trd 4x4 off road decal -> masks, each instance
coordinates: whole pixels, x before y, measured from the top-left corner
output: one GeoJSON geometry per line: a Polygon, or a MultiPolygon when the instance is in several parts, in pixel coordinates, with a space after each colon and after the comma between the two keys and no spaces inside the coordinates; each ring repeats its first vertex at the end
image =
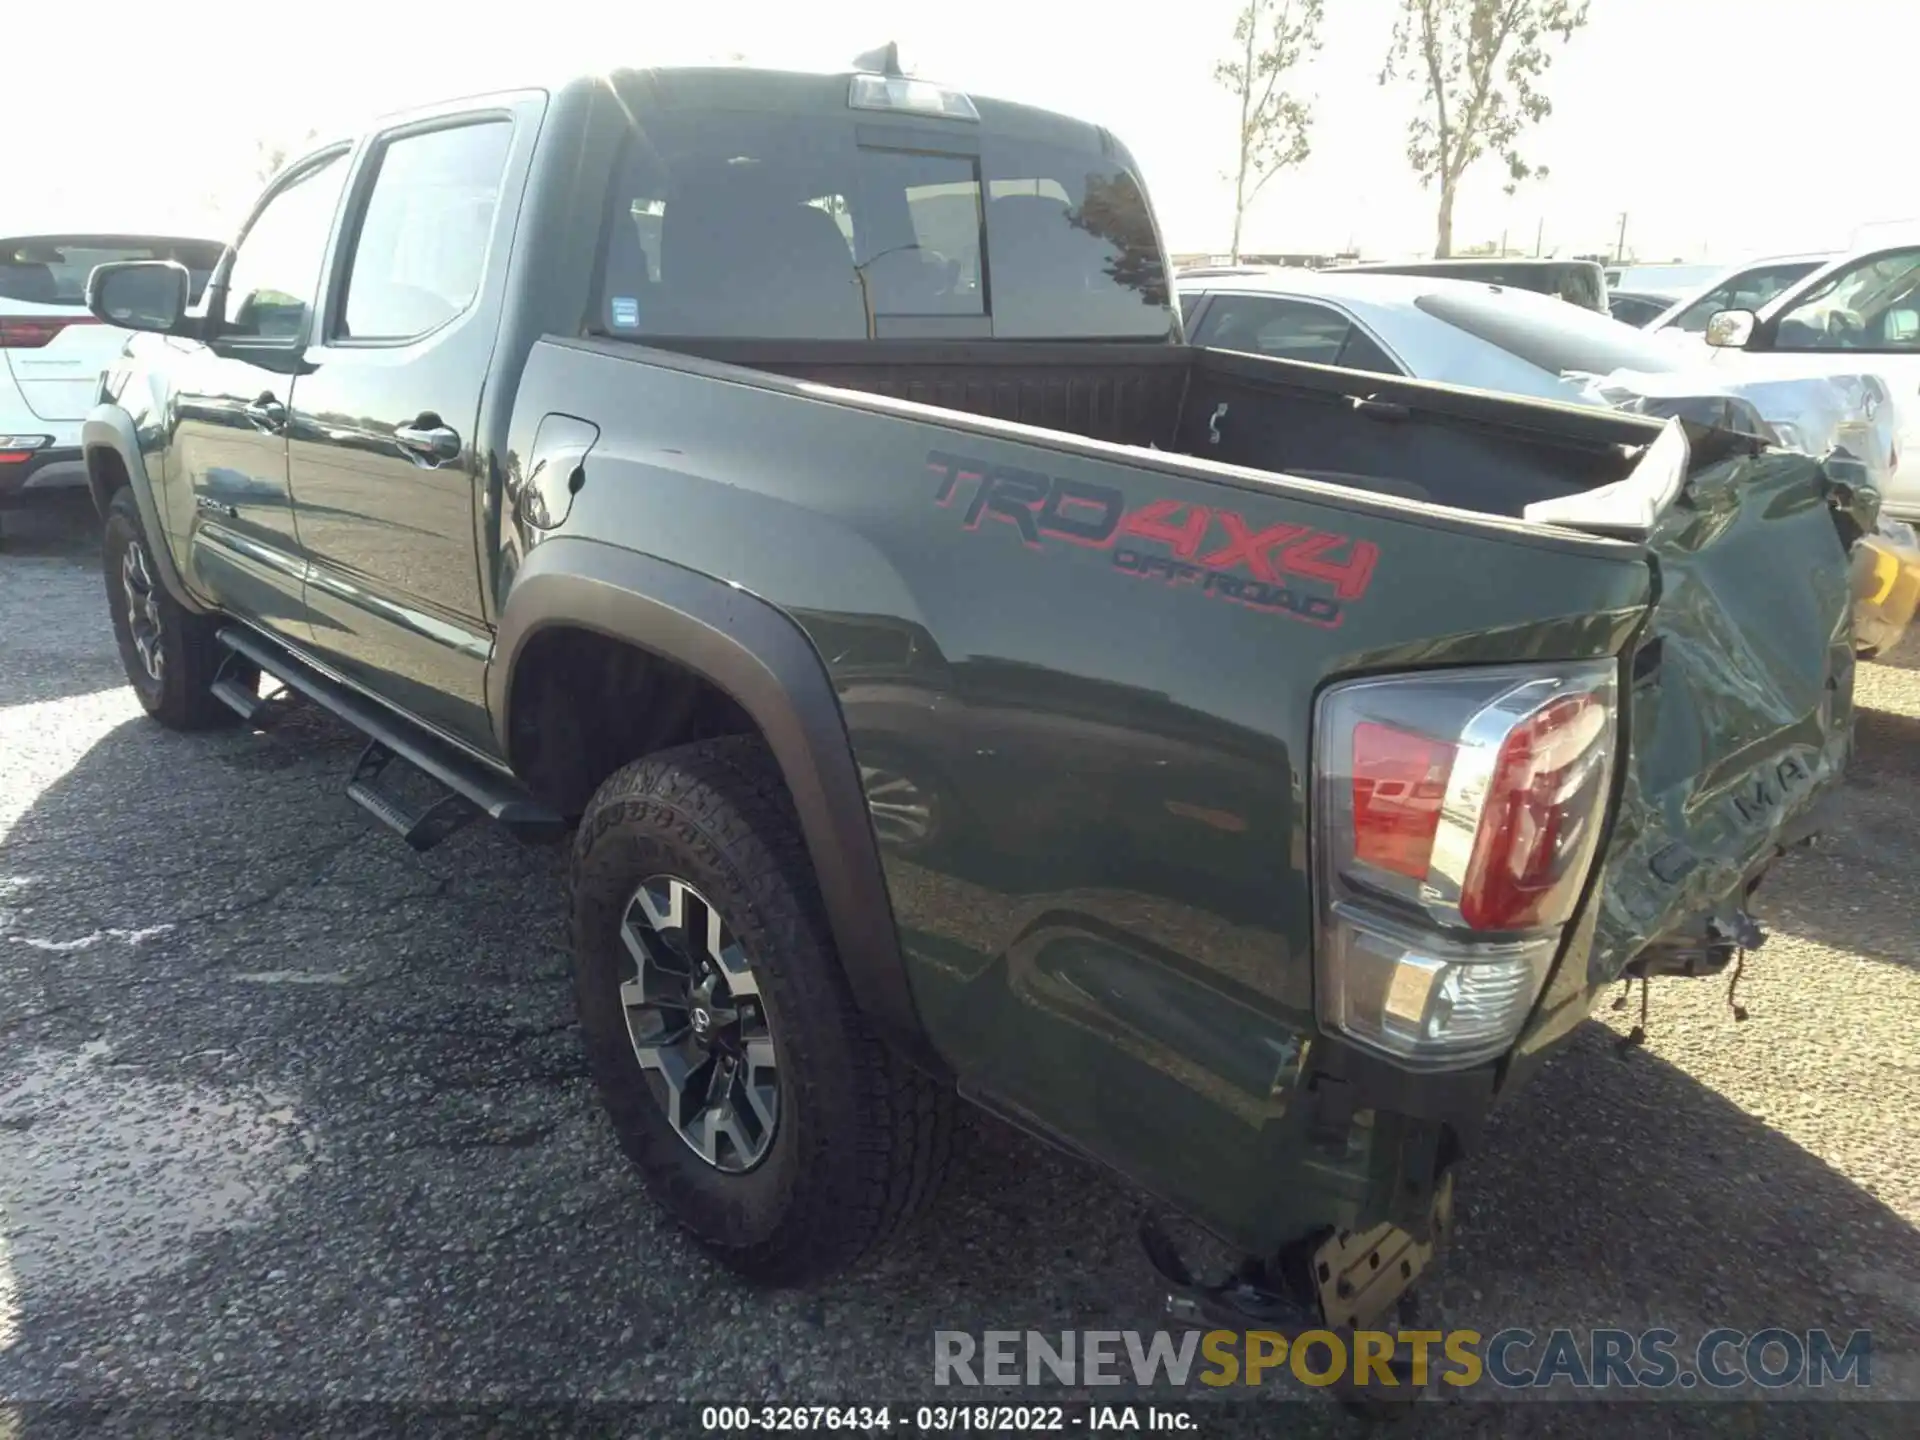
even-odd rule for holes
{"type": "Polygon", "coordinates": [[[1344,603],[1365,595],[1379,555],[1376,544],[1296,524],[1254,525],[1236,511],[1178,500],[1156,500],[1128,511],[1121,490],[935,450],[928,453],[926,464],[939,478],[934,500],[942,508],[962,507],[964,528],[977,532],[988,519],[1012,526],[1028,548],[1043,551],[1052,540],[1110,552],[1115,569],[1172,585],[1192,585],[1207,595],[1331,628],[1340,624],[1344,603]],[[1288,582],[1303,579],[1328,587],[1332,594],[1302,589],[1288,582]]]}

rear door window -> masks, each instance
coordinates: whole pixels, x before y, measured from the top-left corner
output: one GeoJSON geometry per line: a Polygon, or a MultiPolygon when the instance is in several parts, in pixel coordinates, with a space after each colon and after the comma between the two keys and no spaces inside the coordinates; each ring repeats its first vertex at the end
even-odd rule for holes
{"type": "Polygon", "coordinates": [[[1150,215],[1138,185],[1102,152],[991,138],[971,131],[947,153],[939,136],[833,117],[674,109],[645,114],[614,184],[599,280],[596,331],[617,337],[844,338],[1166,338],[1173,326],[1168,288],[1150,215]]]}
{"type": "Polygon", "coordinates": [[[1254,352],[1271,357],[1381,373],[1401,374],[1401,368],[1376,341],[1347,315],[1328,306],[1294,297],[1233,295],[1217,295],[1195,339],[1201,345],[1254,352]]]}
{"type": "Polygon", "coordinates": [[[1218,295],[1209,314],[1199,342],[1207,346],[1252,352],[1276,358],[1334,366],[1353,328],[1346,316],[1324,306],[1292,299],[1266,296],[1218,295]]]}
{"type": "Polygon", "coordinates": [[[1342,368],[1397,375],[1405,374],[1402,368],[1364,329],[1354,325],[1335,363],[1342,368]]]}
{"type": "Polygon", "coordinates": [[[385,142],[375,162],[375,178],[355,235],[338,339],[395,341],[426,335],[461,314],[477,295],[499,200],[501,181],[514,127],[505,118],[460,124],[403,136],[385,142]]]}

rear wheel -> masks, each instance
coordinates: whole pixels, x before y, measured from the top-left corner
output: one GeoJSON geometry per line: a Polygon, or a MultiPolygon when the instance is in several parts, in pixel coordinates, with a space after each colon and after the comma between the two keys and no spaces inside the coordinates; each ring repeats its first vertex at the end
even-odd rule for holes
{"type": "Polygon", "coordinates": [[[777,768],[757,738],[737,737],[676,748],[627,766],[601,785],[579,826],[572,866],[572,920],[578,1006],[591,1069],[622,1145],[660,1202],[684,1228],[732,1268],[756,1280],[795,1284],[841,1270],[882,1241],[931,1197],[945,1164],[951,1140],[952,1098],[890,1051],[865,1022],[833,948],[803,841],[777,768]]]}
{"type": "Polygon", "coordinates": [[[132,491],[122,486],[109,504],[104,527],[103,571],[113,628],[127,677],[146,712],[171,729],[196,730],[234,723],[238,716],[210,692],[224,654],[216,639],[213,619],[186,611],[164,590],[132,491]]]}

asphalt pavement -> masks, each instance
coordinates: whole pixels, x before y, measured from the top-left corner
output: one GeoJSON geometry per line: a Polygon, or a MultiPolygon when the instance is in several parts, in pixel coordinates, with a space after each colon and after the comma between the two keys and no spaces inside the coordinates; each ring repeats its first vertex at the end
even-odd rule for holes
{"type": "MultiPolygon", "coordinates": [[[[118,666],[86,515],[8,517],[0,558],[0,1437],[52,1435],[55,1400],[192,1401],[205,1431],[223,1402],[895,1401],[928,1397],[934,1330],[1160,1328],[1162,1298],[1134,1238],[1140,1200],[1103,1175],[983,1118],[969,1122],[965,1159],[926,1225],[868,1269],[813,1292],[762,1294],[732,1279],[666,1225],[619,1154],[586,1077],[571,1013],[559,858],[476,826],[422,857],[377,829],[341,793],[358,742],[318,710],[294,707],[267,733],[174,736],[143,718],[118,666]]],[[[1648,1044],[1622,1059],[1613,1044],[1636,1016],[1606,1013],[1495,1117],[1487,1146],[1460,1174],[1461,1224],[1445,1268],[1423,1292],[1422,1322],[1434,1328],[1871,1329],[1875,1395],[1920,1400],[1920,714],[1920,636],[1860,679],[1859,753],[1838,828],[1779,867],[1762,892],[1775,934],[1746,967],[1734,1021],[1723,980],[1655,983],[1648,1044]]],[[[1322,1402],[1291,1413],[1300,1424],[1339,1431],[1348,1422],[1322,1402]]],[[[1839,1433],[1839,1410],[1816,1405],[1806,1433],[1839,1433]]],[[[1593,1410],[1593,1433],[1613,1433],[1620,1416],[1593,1410]]]]}

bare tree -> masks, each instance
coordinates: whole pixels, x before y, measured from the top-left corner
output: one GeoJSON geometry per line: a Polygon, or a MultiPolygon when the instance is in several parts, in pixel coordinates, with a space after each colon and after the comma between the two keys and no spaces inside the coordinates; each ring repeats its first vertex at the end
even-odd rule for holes
{"type": "Polygon", "coordinates": [[[1526,162],[1517,149],[1521,131],[1551,114],[1551,102],[1539,87],[1552,62],[1551,41],[1566,44],[1587,19],[1588,0],[1403,0],[1380,82],[1403,78],[1420,86],[1423,98],[1408,131],[1407,157],[1423,183],[1439,189],[1435,255],[1443,259],[1451,254],[1454,205],[1460,178],[1488,153],[1498,154],[1507,165],[1509,194],[1524,179],[1546,176],[1547,168],[1526,162]]]}
{"type": "Polygon", "coordinates": [[[1304,161],[1310,153],[1311,107],[1282,84],[1301,61],[1319,50],[1323,0],[1246,0],[1235,21],[1232,55],[1215,66],[1215,79],[1239,100],[1237,167],[1231,174],[1236,186],[1231,258],[1238,263],[1245,215],[1265,183],[1281,170],[1304,161]]]}
{"type": "Polygon", "coordinates": [[[310,128],[296,137],[260,138],[255,141],[255,179],[263,187],[282,170],[289,160],[297,158],[313,146],[318,140],[318,133],[310,128]]]}
{"type": "Polygon", "coordinates": [[[1104,265],[1105,273],[1117,284],[1138,293],[1145,304],[1164,305],[1169,299],[1166,271],[1155,232],[1132,180],[1124,175],[1106,177],[1088,175],[1081,204],[1069,214],[1069,224],[1105,240],[1114,250],[1104,265]]]}

